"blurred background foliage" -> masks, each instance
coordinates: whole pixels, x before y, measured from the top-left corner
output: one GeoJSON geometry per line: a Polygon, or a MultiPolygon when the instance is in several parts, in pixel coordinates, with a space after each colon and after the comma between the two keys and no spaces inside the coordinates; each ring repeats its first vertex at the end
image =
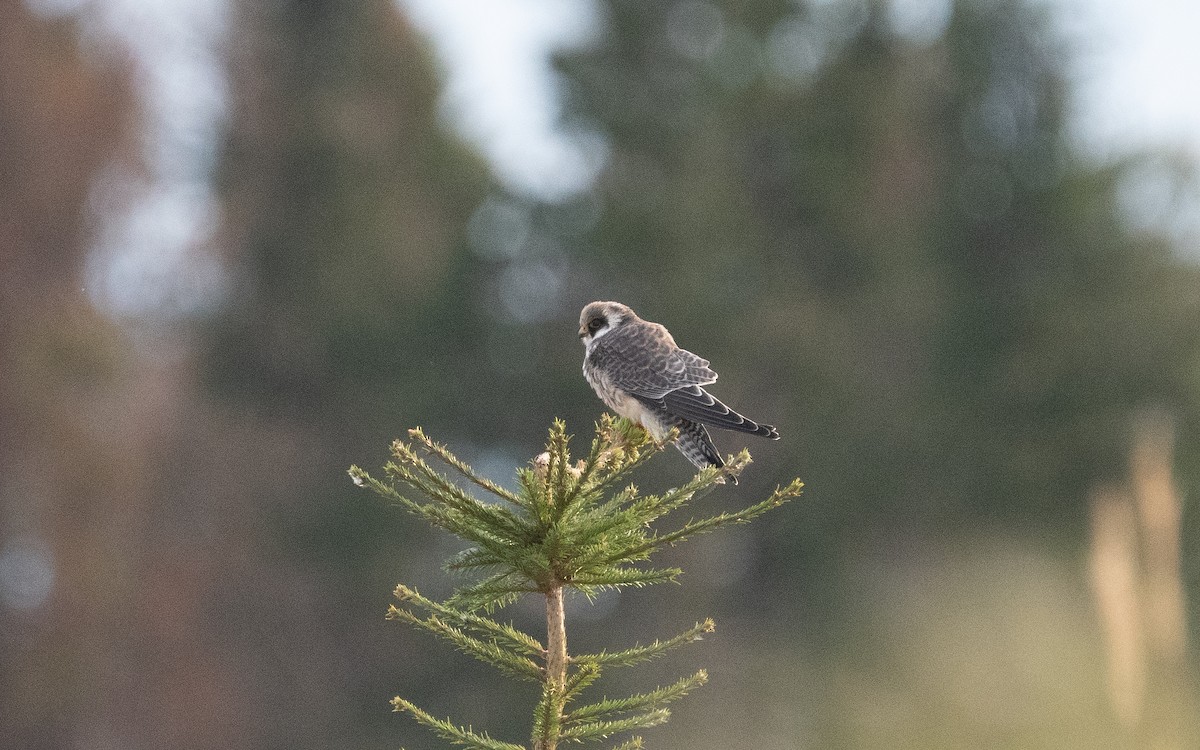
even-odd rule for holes
{"type": "MultiPolygon", "coordinates": [[[[499,480],[536,453],[554,416],[585,436],[602,408],[581,378],[575,317],[590,299],[620,299],[714,363],[722,399],[780,427],[782,442],[749,444],[757,460],[735,492],[745,500],[799,474],[807,496],[764,523],[678,552],[683,584],[652,599],[634,594],[573,604],[573,644],[611,647],[714,615],[720,629],[698,657],[713,679],[651,743],[654,747],[1019,748],[1195,747],[1200,741],[1200,694],[1195,688],[1196,512],[1181,501],[1195,492],[1200,385],[1200,274],[1194,251],[1158,225],[1129,219],[1120,199],[1132,178],[1187,173],[1169,154],[1143,154],[1099,167],[1074,153],[1064,121],[1070,51],[1046,5],[1006,0],[955,0],[945,17],[898,33],[881,4],[856,1],[599,2],[603,26],[591,44],[560,55],[565,129],[598,134],[607,164],[591,188],[551,202],[506,190],[438,114],[439,76],[428,46],[393,2],[231,2],[221,52],[231,102],[210,172],[222,221],[206,247],[227,280],[217,302],[168,315],[113,313],[86,290],[105,213],[121,208],[112,165],[151,180],[138,64],[89,35],[89,11],[48,17],[17,1],[0,3],[0,730],[11,747],[433,747],[415,727],[386,712],[397,691],[517,742],[531,698],[381,618],[395,581],[444,595],[453,584],[437,571],[448,541],[352,491],[344,467],[382,463],[388,441],[415,424],[499,480]]],[[[690,467],[670,453],[642,477],[651,488],[681,481],[690,467]]],[[[513,609],[517,621],[537,623],[537,606],[513,609]]]]}

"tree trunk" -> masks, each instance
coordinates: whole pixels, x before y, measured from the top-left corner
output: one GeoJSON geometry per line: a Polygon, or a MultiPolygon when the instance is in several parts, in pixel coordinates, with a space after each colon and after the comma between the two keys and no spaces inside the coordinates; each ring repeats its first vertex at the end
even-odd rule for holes
{"type": "MultiPolygon", "coordinates": [[[[560,585],[546,592],[547,645],[546,668],[546,687],[560,697],[557,705],[553,707],[554,711],[562,713],[561,695],[565,685],[568,658],[567,654],[563,589],[560,585]]],[[[553,721],[554,730],[550,735],[535,739],[534,750],[556,750],[558,741],[557,722],[553,721]]]]}

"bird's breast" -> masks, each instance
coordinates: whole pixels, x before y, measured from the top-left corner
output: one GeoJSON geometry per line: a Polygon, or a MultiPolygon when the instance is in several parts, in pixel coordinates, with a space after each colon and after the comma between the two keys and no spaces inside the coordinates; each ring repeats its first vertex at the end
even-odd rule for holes
{"type": "Polygon", "coordinates": [[[669,426],[660,414],[649,408],[636,398],[612,384],[610,378],[602,371],[585,362],[584,373],[586,379],[603,402],[618,415],[638,424],[648,431],[654,440],[662,440],[669,430],[669,426]]]}
{"type": "Polygon", "coordinates": [[[618,415],[639,423],[644,423],[643,416],[643,406],[638,400],[614,385],[606,373],[585,360],[583,371],[585,378],[594,391],[604,403],[618,415]]]}

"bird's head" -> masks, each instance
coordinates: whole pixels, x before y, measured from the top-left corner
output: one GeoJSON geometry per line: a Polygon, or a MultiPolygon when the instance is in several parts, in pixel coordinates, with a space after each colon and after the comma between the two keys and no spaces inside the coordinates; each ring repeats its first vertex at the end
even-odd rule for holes
{"type": "Polygon", "coordinates": [[[590,303],[583,308],[580,317],[579,338],[587,345],[630,320],[636,318],[636,314],[627,306],[617,302],[607,301],[596,301],[590,303]]]}

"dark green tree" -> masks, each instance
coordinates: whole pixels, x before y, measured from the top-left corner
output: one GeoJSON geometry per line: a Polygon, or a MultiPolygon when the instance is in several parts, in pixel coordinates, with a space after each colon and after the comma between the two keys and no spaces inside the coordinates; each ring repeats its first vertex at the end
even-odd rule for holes
{"type": "Polygon", "coordinates": [[[451,374],[470,372],[482,346],[474,303],[487,279],[466,244],[465,222],[491,185],[485,163],[443,127],[438,114],[438,77],[428,46],[393,1],[342,3],[325,0],[232,3],[228,63],[233,102],[217,178],[225,205],[223,236],[231,295],[197,325],[196,364],[204,387],[186,441],[164,462],[187,470],[170,472],[157,492],[224,524],[213,543],[214,598],[239,602],[237,616],[204,621],[216,632],[196,642],[218,644],[242,670],[254,700],[238,704],[248,746],[324,747],[385,741],[388,722],[368,708],[379,688],[365,672],[352,679],[312,665],[395,658],[395,653],[375,653],[368,619],[375,602],[349,581],[393,582],[378,556],[419,549],[426,539],[418,529],[401,544],[379,536],[388,509],[364,504],[348,509],[336,499],[340,484],[325,467],[347,465],[371,446],[386,444],[396,425],[433,412],[454,425],[465,411],[481,415],[462,379],[451,374]],[[307,617],[284,624],[296,650],[277,653],[265,627],[278,600],[306,601],[307,617]],[[230,552],[245,545],[269,551],[246,559],[230,552]],[[290,720],[261,710],[277,706],[290,720]]]}
{"type": "Polygon", "coordinates": [[[464,239],[464,223],[489,186],[485,165],[441,127],[437,115],[437,81],[427,48],[392,2],[375,0],[350,6],[324,0],[272,4],[244,3],[237,6],[240,21],[234,63],[237,106],[219,176],[228,202],[234,294],[214,321],[206,364],[213,389],[279,416],[308,421],[352,409],[361,394],[405,393],[382,410],[393,416],[397,409],[418,407],[414,392],[438,404],[457,403],[447,392],[430,389],[438,378],[420,384],[403,382],[414,358],[436,367],[457,368],[477,346],[468,320],[473,309],[456,295],[476,293],[478,283],[464,239]]]}
{"type": "MultiPolygon", "coordinates": [[[[518,474],[520,491],[512,492],[483,477],[419,429],[409,430],[414,443],[395,441],[383,481],[354,466],[349,472],[355,484],[367,487],[433,525],[466,540],[471,546],[447,563],[450,570],[481,573],[481,578],[458,589],[448,601],[438,603],[401,584],[395,591],[403,606],[390,606],[387,617],[423,628],[511,677],[540,684],[541,696],[533,712],[532,749],[553,750],[561,743],[594,741],[664,723],[670,715],[665,706],[707,681],[704,669],[646,693],[580,704],[582,693],[608,669],[639,664],[696,640],[715,627],[708,619],[671,638],[611,651],[569,654],[563,597],[571,590],[590,597],[606,589],[638,588],[673,581],[683,572],[677,567],[650,567],[646,564],[655,553],[703,533],[750,520],[800,494],[803,484],[797,480],[775,490],[767,499],[741,509],[683,522],[668,530],[655,525],[725,482],[722,470],[705,468],[684,484],[656,495],[643,495],[625,479],[660,450],[639,427],[604,416],[586,457],[573,464],[564,423],[554,422],[545,451],[518,474]],[[545,642],[488,615],[527,594],[545,598],[546,626],[545,642]],[[490,502],[481,501],[427,463],[421,454],[436,457],[490,496],[490,502]]],[[[392,703],[452,743],[477,750],[517,750],[521,747],[437,718],[399,696],[392,703]]],[[[727,467],[736,477],[751,460],[744,450],[727,467]]],[[[641,747],[640,736],[618,745],[621,750],[641,747]]]]}

